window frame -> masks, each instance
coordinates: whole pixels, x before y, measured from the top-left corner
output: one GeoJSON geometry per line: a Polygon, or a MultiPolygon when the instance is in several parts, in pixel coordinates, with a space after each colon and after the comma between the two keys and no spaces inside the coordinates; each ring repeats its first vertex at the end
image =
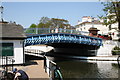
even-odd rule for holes
{"type": "Polygon", "coordinates": [[[3,53],[0,55],[5,56],[14,56],[14,43],[10,42],[3,42],[1,43],[0,43],[2,48],[1,52],[3,53]]]}

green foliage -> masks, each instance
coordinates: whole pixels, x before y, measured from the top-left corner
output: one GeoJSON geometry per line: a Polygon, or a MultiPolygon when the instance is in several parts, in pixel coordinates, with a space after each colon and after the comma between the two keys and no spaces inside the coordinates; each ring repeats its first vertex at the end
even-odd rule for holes
{"type": "Polygon", "coordinates": [[[49,22],[51,20],[47,17],[43,17],[40,19],[40,23],[41,23],[45,24],[49,22]]]}
{"type": "Polygon", "coordinates": [[[39,25],[34,24],[30,24],[32,25],[28,28],[67,28],[65,29],[70,28],[71,25],[70,25],[68,20],[55,18],[42,17],[40,20],[41,21],[37,24],[39,25]]]}
{"type": "Polygon", "coordinates": [[[36,24],[32,24],[31,23],[30,28],[36,28],[38,26],[36,24]]]}
{"type": "Polygon", "coordinates": [[[115,46],[112,51],[112,55],[115,55],[120,54],[120,48],[116,46],[115,46]]]}
{"type": "MultiPolygon", "coordinates": [[[[36,31],[34,30],[30,30],[28,29],[24,32],[29,33],[36,33],[36,31]]],[[[29,28],[37,28],[37,25],[35,24],[31,24],[29,28]]]]}
{"type": "Polygon", "coordinates": [[[114,3],[114,0],[108,0],[108,2],[103,2],[101,3],[105,6],[104,7],[103,11],[105,12],[105,16],[101,15],[103,16],[99,16],[99,18],[104,20],[104,25],[108,26],[106,25],[111,25],[118,22],[118,28],[120,31],[120,1],[118,0],[116,0],[114,3]]]}
{"type": "Polygon", "coordinates": [[[51,24],[51,26],[55,28],[66,28],[71,24],[68,24],[68,20],[55,18],[52,18],[51,21],[52,26],[51,24]]]}

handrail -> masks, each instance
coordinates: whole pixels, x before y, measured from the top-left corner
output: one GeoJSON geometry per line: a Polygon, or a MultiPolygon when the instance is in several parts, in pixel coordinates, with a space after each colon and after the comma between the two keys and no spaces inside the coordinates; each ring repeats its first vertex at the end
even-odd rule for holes
{"type": "Polygon", "coordinates": [[[46,72],[48,73],[49,77],[53,79],[54,80],[56,77],[58,79],[56,76],[60,76],[59,77],[59,80],[63,80],[62,73],[61,75],[60,69],[55,62],[52,61],[47,58],[48,57],[44,55],[44,67],[46,72]],[[52,74],[53,73],[55,74],[52,74]]]}
{"type": "Polygon", "coordinates": [[[26,52],[33,54],[37,54],[42,56],[44,60],[44,66],[45,72],[47,72],[50,78],[55,78],[55,75],[59,75],[60,80],[64,80],[62,79],[62,75],[60,71],[60,70],[55,62],[51,60],[50,61],[46,55],[46,52],[42,51],[43,50],[30,49],[25,49],[25,53],[26,52]],[[44,55],[39,54],[41,53],[44,53],[44,55]],[[58,74],[55,74],[56,72],[58,74]],[[53,72],[54,74],[52,74],[53,72]]]}
{"type": "Polygon", "coordinates": [[[44,51],[35,49],[26,49],[23,51],[27,52],[32,53],[46,53],[44,51]]]}
{"type": "Polygon", "coordinates": [[[55,28],[25,28],[24,31],[25,33],[30,34],[39,34],[52,33],[68,33],[75,34],[88,35],[90,33],[86,31],[78,31],[74,29],[69,29],[55,28]]]}
{"type": "Polygon", "coordinates": [[[11,68],[11,72],[13,69],[13,63],[16,61],[14,59],[8,56],[0,56],[0,59],[2,59],[2,64],[1,65],[3,69],[1,72],[2,72],[1,78],[4,79],[5,77],[6,76],[7,76],[8,71],[10,71],[8,68],[8,66],[11,66],[12,70],[11,68]]]}
{"type": "Polygon", "coordinates": [[[120,54],[117,59],[118,65],[119,69],[120,67],[120,54]]]}

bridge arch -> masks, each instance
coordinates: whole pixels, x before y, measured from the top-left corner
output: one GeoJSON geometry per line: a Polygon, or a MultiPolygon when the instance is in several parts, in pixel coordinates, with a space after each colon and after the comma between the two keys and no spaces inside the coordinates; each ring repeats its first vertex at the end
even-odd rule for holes
{"type": "Polygon", "coordinates": [[[31,36],[28,36],[27,39],[26,38],[24,42],[25,46],[36,45],[40,44],[44,44],[48,45],[54,43],[69,43],[84,44],[88,45],[101,46],[102,44],[102,39],[101,38],[97,38],[88,36],[73,34],[63,33],[53,33],[49,34],[39,34],[31,36]]]}
{"type": "Polygon", "coordinates": [[[88,36],[73,34],[65,33],[52,33],[48,34],[39,34],[31,36],[28,36],[27,39],[26,38],[24,42],[25,46],[36,45],[42,44],[46,45],[50,45],[50,46],[54,47],[54,52],[58,52],[63,53],[63,52],[71,54],[70,53],[71,53],[74,55],[75,55],[75,53],[77,53],[79,53],[76,55],[83,55],[81,56],[86,55],[84,56],[88,55],[86,56],[91,55],[96,55],[97,52],[96,52],[98,48],[102,45],[102,40],[101,38],[97,38],[88,36]],[[74,53],[74,54],[73,53],[74,52],[74,53]]]}

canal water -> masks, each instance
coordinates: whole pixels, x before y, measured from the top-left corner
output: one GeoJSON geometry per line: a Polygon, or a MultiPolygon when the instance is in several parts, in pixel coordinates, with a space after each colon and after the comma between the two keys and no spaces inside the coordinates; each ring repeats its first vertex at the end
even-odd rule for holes
{"type": "Polygon", "coordinates": [[[69,58],[61,57],[57,57],[53,56],[55,57],[49,57],[49,59],[57,63],[57,64],[60,68],[62,75],[64,79],[71,79],[75,80],[78,79],[78,80],[82,79],[86,79],[90,80],[88,79],[102,80],[106,79],[111,80],[119,80],[120,77],[118,76],[120,75],[119,72],[119,68],[117,62],[118,61],[95,61],[81,60],[69,58]]]}

